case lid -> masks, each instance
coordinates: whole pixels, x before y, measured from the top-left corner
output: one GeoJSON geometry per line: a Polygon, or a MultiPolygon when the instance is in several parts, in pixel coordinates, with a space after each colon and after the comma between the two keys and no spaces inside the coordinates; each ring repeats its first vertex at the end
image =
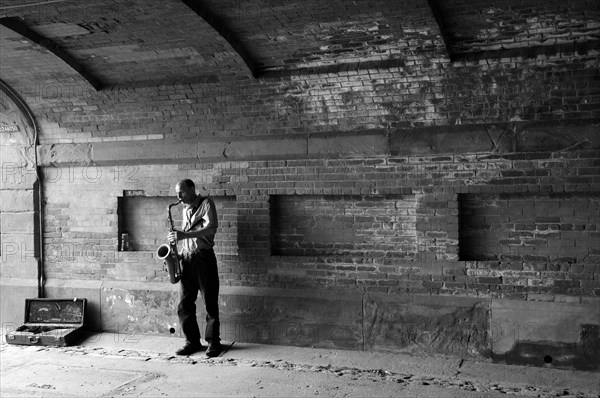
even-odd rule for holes
{"type": "Polygon", "coordinates": [[[61,299],[49,298],[32,298],[25,301],[25,323],[48,324],[70,324],[83,325],[85,317],[85,309],[87,300],[83,298],[61,299]]]}

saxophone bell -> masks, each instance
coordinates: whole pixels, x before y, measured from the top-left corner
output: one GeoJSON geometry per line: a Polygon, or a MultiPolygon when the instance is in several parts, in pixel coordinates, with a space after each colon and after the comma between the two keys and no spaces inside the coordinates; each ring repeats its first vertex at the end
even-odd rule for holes
{"type": "Polygon", "coordinates": [[[177,254],[176,249],[174,251],[171,244],[162,244],[157,250],[157,258],[162,259],[165,266],[165,271],[169,272],[170,283],[175,284],[179,282],[181,278],[181,272],[180,261],[177,254]]]}

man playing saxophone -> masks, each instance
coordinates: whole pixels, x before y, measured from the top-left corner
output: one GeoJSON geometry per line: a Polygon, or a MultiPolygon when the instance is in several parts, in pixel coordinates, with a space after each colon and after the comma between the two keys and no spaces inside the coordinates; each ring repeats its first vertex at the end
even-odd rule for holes
{"type": "Polygon", "coordinates": [[[201,196],[196,194],[194,181],[185,178],[176,184],[177,197],[184,203],[182,230],[175,230],[169,233],[168,240],[175,243],[180,242],[180,255],[182,268],[181,281],[181,295],[178,307],[178,317],[186,340],[184,346],[176,351],[176,355],[188,355],[205,350],[200,341],[201,337],[196,315],[196,307],[195,303],[199,290],[202,295],[206,311],[206,322],[205,339],[209,346],[206,352],[207,357],[215,357],[221,353],[219,311],[218,307],[219,279],[216,257],[213,249],[214,245],[214,238],[218,225],[216,209],[214,203],[210,198],[201,196]]]}

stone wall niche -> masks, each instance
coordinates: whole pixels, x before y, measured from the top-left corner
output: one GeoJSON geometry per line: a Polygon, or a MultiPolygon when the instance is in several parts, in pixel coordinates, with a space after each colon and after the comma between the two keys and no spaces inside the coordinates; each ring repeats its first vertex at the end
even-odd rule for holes
{"type": "Polygon", "coordinates": [[[539,261],[582,262],[600,255],[600,193],[512,194],[459,194],[459,255],[461,260],[470,261],[503,260],[514,261],[539,261]]]}
{"type": "Polygon", "coordinates": [[[278,195],[270,197],[271,241],[272,254],[280,256],[293,256],[338,255],[382,258],[393,253],[395,257],[401,256],[407,259],[415,258],[417,253],[417,243],[416,216],[417,199],[411,195],[403,196],[397,195],[377,196],[307,195],[303,196],[287,195],[278,195]]]}
{"type": "MultiPolygon", "coordinates": [[[[168,207],[177,201],[174,197],[134,195],[125,195],[118,198],[119,232],[119,251],[155,251],[160,245],[164,244],[169,230],[168,207]]],[[[235,197],[211,197],[217,208],[219,231],[215,238],[215,253],[220,254],[235,254],[237,250],[237,211],[235,197]]],[[[174,229],[181,230],[183,204],[170,207],[174,229]]]]}

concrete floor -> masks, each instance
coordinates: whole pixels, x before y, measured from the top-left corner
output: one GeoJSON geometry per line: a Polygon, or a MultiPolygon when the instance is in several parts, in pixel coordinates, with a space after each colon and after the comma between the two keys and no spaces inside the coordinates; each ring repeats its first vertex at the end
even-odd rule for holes
{"type": "Polygon", "coordinates": [[[138,336],[104,333],[87,335],[79,345],[70,347],[20,346],[3,343],[0,347],[0,397],[275,397],[289,396],[294,397],[504,397],[508,395],[535,397],[567,396],[576,397],[597,397],[600,392],[600,373],[494,364],[441,356],[430,357],[263,345],[232,342],[226,342],[230,348],[219,357],[210,360],[202,352],[185,358],[173,355],[174,350],[182,344],[182,339],[170,337],[138,336]]]}

